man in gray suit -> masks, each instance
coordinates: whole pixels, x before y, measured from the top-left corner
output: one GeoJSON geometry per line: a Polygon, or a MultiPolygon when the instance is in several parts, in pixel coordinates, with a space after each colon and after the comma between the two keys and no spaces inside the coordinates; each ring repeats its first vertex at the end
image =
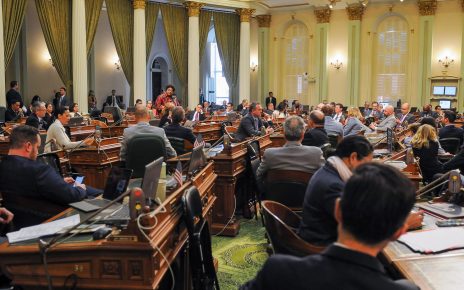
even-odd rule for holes
{"type": "Polygon", "coordinates": [[[392,129],[392,131],[395,127],[397,123],[396,124],[396,119],[394,114],[394,110],[393,106],[389,105],[385,107],[384,112],[385,119],[383,119],[377,126],[373,123],[370,124],[369,128],[374,131],[381,132],[386,132],[388,128],[392,129]]]}
{"type": "Polygon", "coordinates": [[[343,131],[343,125],[339,122],[334,120],[332,117],[334,110],[334,108],[330,105],[324,105],[321,110],[324,114],[325,115],[324,120],[324,128],[326,131],[328,135],[338,135],[339,137],[343,137],[344,132],[343,131]]]}
{"type": "Polygon", "coordinates": [[[281,148],[269,148],[264,153],[263,159],[256,173],[257,182],[260,183],[263,181],[267,171],[273,169],[302,171],[312,173],[318,170],[325,162],[321,149],[313,146],[305,146],[301,144],[304,137],[305,129],[305,125],[303,119],[297,116],[291,116],[286,119],[284,125],[284,135],[287,143],[281,148]]]}
{"type": "Polygon", "coordinates": [[[150,126],[149,122],[150,118],[146,106],[139,104],[135,106],[135,118],[137,122],[137,125],[124,129],[123,138],[121,142],[121,146],[120,157],[121,161],[126,161],[126,156],[127,144],[129,143],[130,139],[139,134],[143,133],[156,135],[162,137],[165,143],[166,151],[169,158],[177,156],[175,151],[168,140],[164,130],[161,128],[153,126],[150,126]]]}

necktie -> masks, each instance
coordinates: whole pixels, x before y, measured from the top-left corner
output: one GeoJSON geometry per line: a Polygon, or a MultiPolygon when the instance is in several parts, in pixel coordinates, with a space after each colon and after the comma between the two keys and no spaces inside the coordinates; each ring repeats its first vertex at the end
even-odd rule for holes
{"type": "Polygon", "coordinates": [[[255,118],[254,120],[255,124],[255,129],[258,130],[258,119],[255,118]]]}
{"type": "Polygon", "coordinates": [[[195,114],[195,116],[194,121],[198,121],[199,119],[199,115],[197,111],[195,114]]]}

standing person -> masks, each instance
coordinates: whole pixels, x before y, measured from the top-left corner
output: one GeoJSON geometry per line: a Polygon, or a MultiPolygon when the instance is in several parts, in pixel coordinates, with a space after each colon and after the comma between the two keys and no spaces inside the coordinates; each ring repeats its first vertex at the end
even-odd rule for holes
{"type": "Polygon", "coordinates": [[[55,98],[53,101],[54,108],[57,109],[60,107],[68,107],[70,106],[70,102],[69,97],[66,96],[66,88],[62,86],[57,94],[55,94],[55,98]]]}
{"type": "Polygon", "coordinates": [[[89,113],[90,113],[97,108],[97,100],[95,96],[95,94],[93,90],[89,90],[88,97],[88,107],[89,113]]]}
{"type": "Polygon", "coordinates": [[[173,95],[175,91],[175,87],[172,85],[167,85],[166,88],[165,92],[162,93],[158,96],[157,97],[155,103],[155,108],[160,114],[162,110],[163,110],[166,103],[171,102],[172,104],[173,100],[173,95]]]}
{"type": "Polygon", "coordinates": [[[117,90],[113,89],[110,96],[107,96],[106,101],[106,105],[109,106],[121,108],[123,108],[123,96],[121,95],[116,95],[116,91],[117,90]]]}
{"type": "Polygon", "coordinates": [[[51,102],[47,102],[45,106],[46,108],[46,112],[44,118],[43,118],[44,120],[47,124],[47,128],[54,122],[55,118],[54,119],[53,108],[53,104],[51,102]]]}
{"type": "Polygon", "coordinates": [[[268,104],[270,103],[274,104],[273,105],[275,109],[277,105],[276,100],[277,99],[273,96],[273,92],[269,92],[269,94],[265,101],[266,107],[268,107],[268,104]]]}
{"type": "Polygon", "coordinates": [[[9,107],[14,103],[17,101],[21,102],[20,103],[20,107],[21,109],[24,105],[23,100],[19,92],[19,85],[18,81],[14,81],[16,80],[10,82],[10,89],[6,94],[6,99],[8,108],[9,107]]]}

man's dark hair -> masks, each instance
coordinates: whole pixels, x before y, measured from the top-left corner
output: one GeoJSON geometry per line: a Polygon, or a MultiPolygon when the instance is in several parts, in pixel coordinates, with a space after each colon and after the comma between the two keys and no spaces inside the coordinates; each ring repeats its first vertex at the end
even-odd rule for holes
{"type": "Polygon", "coordinates": [[[60,107],[56,108],[55,107],[54,114],[57,119],[59,115],[63,115],[65,112],[69,110],[70,109],[66,106],[58,106],[60,107]]]}
{"type": "Polygon", "coordinates": [[[309,116],[312,122],[316,125],[324,125],[324,114],[322,112],[318,111],[312,111],[309,116]]]}
{"type": "Polygon", "coordinates": [[[437,125],[435,119],[432,117],[425,117],[421,119],[419,123],[422,125],[428,124],[429,125],[433,127],[433,128],[437,128],[437,125]]]}
{"type": "Polygon", "coordinates": [[[168,89],[168,88],[172,88],[173,91],[175,91],[175,87],[171,84],[168,84],[165,89],[166,92],[168,89]]]}
{"type": "Polygon", "coordinates": [[[440,105],[436,105],[435,108],[436,111],[439,107],[441,110],[441,106],[440,105]]]}
{"type": "Polygon", "coordinates": [[[40,108],[43,103],[45,106],[45,103],[39,101],[35,101],[37,102],[32,103],[31,111],[35,114],[40,108]]]}
{"type": "Polygon", "coordinates": [[[377,104],[378,105],[380,104],[376,101],[374,101],[374,103],[373,101],[371,105],[377,104]]]}
{"type": "Polygon", "coordinates": [[[28,125],[23,125],[25,126],[18,126],[13,129],[11,134],[10,137],[10,148],[13,149],[18,149],[22,147],[24,143],[29,142],[32,144],[36,144],[38,142],[37,137],[39,133],[38,129],[35,128],[28,125]]]}
{"type": "Polygon", "coordinates": [[[363,136],[355,135],[351,136],[346,136],[338,145],[334,154],[340,158],[345,158],[350,156],[353,152],[357,153],[357,159],[360,160],[368,156],[373,152],[373,148],[369,141],[363,136]]]}
{"type": "Polygon", "coordinates": [[[233,103],[229,102],[230,103],[226,103],[229,105],[233,107],[233,103]]]}
{"type": "Polygon", "coordinates": [[[136,100],[135,104],[140,103],[142,103],[142,100],[140,99],[136,99],[136,100]]]}
{"type": "Polygon", "coordinates": [[[343,104],[339,103],[336,103],[335,106],[339,106],[339,108],[343,109],[343,104]]]}
{"type": "Polygon", "coordinates": [[[67,91],[65,87],[61,87],[60,89],[62,89],[66,92],[67,91]]]}
{"type": "Polygon", "coordinates": [[[456,115],[453,111],[449,110],[445,110],[447,111],[444,111],[444,118],[448,119],[450,123],[454,123],[456,119],[456,115]]]}
{"type": "Polygon", "coordinates": [[[333,106],[329,105],[324,105],[321,109],[321,110],[324,114],[326,116],[330,116],[332,115],[334,110],[333,106]]]}
{"type": "Polygon", "coordinates": [[[18,83],[18,81],[14,80],[10,82],[10,88],[14,88],[18,83]]]}
{"type": "Polygon", "coordinates": [[[79,105],[76,103],[72,103],[72,104],[69,109],[71,113],[72,112],[73,112],[75,107],[79,105]]]}
{"type": "Polygon", "coordinates": [[[346,183],[340,204],[342,213],[343,229],[350,233],[357,240],[368,245],[376,245],[390,238],[398,229],[402,227],[414,204],[415,200],[415,191],[412,183],[398,170],[390,166],[378,163],[368,163],[360,166],[354,171],[353,175],[346,183]]]}
{"type": "Polygon", "coordinates": [[[249,112],[251,112],[259,105],[261,104],[257,102],[252,102],[249,106],[249,112]]]}
{"type": "Polygon", "coordinates": [[[172,117],[172,122],[175,124],[179,124],[180,122],[184,120],[185,116],[185,112],[183,108],[181,106],[177,106],[173,108],[171,119],[172,117]]]}

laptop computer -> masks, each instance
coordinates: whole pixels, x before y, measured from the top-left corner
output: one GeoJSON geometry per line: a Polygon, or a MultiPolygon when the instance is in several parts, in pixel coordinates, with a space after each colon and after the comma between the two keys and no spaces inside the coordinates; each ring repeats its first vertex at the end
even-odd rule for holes
{"type": "MultiPolygon", "coordinates": [[[[204,151],[203,152],[204,145],[200,145],[193,149],[191,153],[189,153],[190,155],[190,159],[188,167],[187,175],[182,175],[183,182],[188,179],[186,178],[194,175],[199,171],[206,165],[207,161],[204,151]]],[[[171,188],[176,187],[177,183],[173,177],[174,176],[167,176],[166,180],[166,184],[167,188],[171,188]]]]}

